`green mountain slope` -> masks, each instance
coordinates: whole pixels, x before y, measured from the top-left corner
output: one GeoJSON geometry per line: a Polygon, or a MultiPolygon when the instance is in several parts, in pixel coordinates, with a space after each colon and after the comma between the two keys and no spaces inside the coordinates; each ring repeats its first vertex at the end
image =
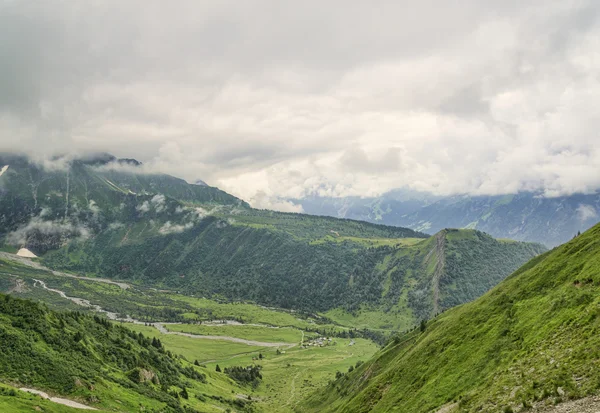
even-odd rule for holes
{"type": "Polygon", "coordinates": [[[395,314],[411,314],[413,323],[430,317],[449,308],[478,298],[529,259],[545,251],[544,247],[534,244],[497,240],[482,232],[471,230],[446,229],[421,242],[391,250],[376,267],[378,280],[381,287],[381,301],[386,311],[395,314]]]}
{"type": "Polygon", "coordinates": [[[303,412],[433,412],[446,405],[444,412],[504,412],[525,410],[536,404],[553,403],[597,393],[600,388],[600,294],[600,224],[570,242],[532,260],[478,300],[447,311],[416,330],[396,338],[370,361],[332,383],[326,390],[315,395],[297,410],[303,412]]]}
{"type": "MultiPolygon", "coordinates": [[[[73,312],[54,312],[39,304],[0,294],[0,380],[11,386],[33,388],[62,396],[107,411],[136,411],[187,412],[225,410],[200,401],[195,395],[210,394],[228,399],[227,390],[238,390],[233,382],[223,377],[216,379],[211,372],[180,359],[165,350],[160,341],[150,339],[105,319],[73,312]]],[[[27,406],[26,398],[17,394],[7,386],[0,386],[0,406],[27,406]]],[[[44,411],[72,411],[49,402],[43,402],[44,411]]],[[[32,408],[41,403],[33,401],[32,408]]]]}
{"type": "Polygon", "coordinates": [[[215,188],[189,184],[170,176],[136,174],[106,160],[108,156],[74,161],[52,168],[31,163],[23,158],[3,159],[10,166],[0,178],[0,211],[5,219],[0,225],[5,246],[24,247],[41,256],[45,264],[53,268],[128,280],[141,284],[184,290],[188,293],[237,300],[248,300],[272,306],[324,312],[337,309],[337,313],[327,313],[334,319],[355,318],[364,313],[386,313],[390,316],[368,326],[402,329],[449,307],[478,297],[527,260],[543,251],[542,247],[532,244],[500,242],[475,231],[445,231],[427,240],[427,235],[408,229],[333,218],[256,210],[215,188]]]}
{"type": "Polygon", "coordinates": [[[99,158],[64,160],[60,159],[44,164],[36,163],[25,157],[13,155],[0,155],[0,164],[8,167],[0,177],[0,235],[12,234],[6,241],[13,244],[27,247],[38,254],[57,248],[74,238],[84,238],[117,223],[130,220],[134,214],[148,212],[148,220],[157,212],[166,211],[172,206],[172,211],[181,204],[188,206],[211,206],[248,207],[244,202],[216,188],[189,184],[183,180],[164,174],[149,174],[135,173],[135,166],[126,167],[118,163],[106,164],[106,158],[99,158]],[[136,206],[140,209],[132,211],[136,206]]]}
{"type": "MultiPolygon", "coordinates": [[[[351,316],[366,310],[389,314],[398,321],[362,326],[402,329],[447,308],[477,298],[529,259],[545,250],[540,245],[498,241],[482,233],[470,230],[448,230],[428,239],[414,239],[407,246],[402,243],[404,239],[396,239],[394,245],[371,247],[369,238],[327,242],[310,242],[282,229],[258,228],[247,222],[228,224],[220,218],[210,216],[205,218],[189,229],[180,233],[143,237],[134,236],[140,225],[133,225],[103,232],[83,242],[73,242],[66,247],[47,254],[43,260],[52,267],[134,281],[146,284],[184,290],[189,293],[207,296],[221,296],[236,300],[248,300],[273,306],[311,311],[327,311],[333,309],[351,316]]],[[[346,228],[338,228],[342,235],[346,228]]]]}

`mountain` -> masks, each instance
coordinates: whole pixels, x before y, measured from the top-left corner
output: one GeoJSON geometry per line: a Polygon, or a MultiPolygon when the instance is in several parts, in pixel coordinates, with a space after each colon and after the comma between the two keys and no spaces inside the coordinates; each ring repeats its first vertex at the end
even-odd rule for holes
{"type": "Polygon", "coordinates": [[[189,413],[203,411],[209,406],[196,397],[209,394],[230,399],[225,390],[238,390],[232,381],[183,360],[167,351],[159,340],[149,338],[102,318],[86,315],[76,312],[52,312],[43,305],[0,294],[0,340],[2,347],[0,354],[0,376],[4,384],[0,384],[0,406],[12,412],[29,411],[69,412],[77,410],[28,396],[14,388],[22,386],[58,395],[68,400],[94,407],[102,411],[151,411],[189,413]]]}
{"type": "Polygon", "coordinates": [[[50,253],[43,260],[52,267],[169,287],[207,296],[217,295],[236,300],[248,300],[271,306],[317,311],[338,310],[328,315],[335,319],[343,315],[356,316],[365,311],[384,312],[395,318],[393,326],[405,328],[446,308],[478,297],[532,257],[544,251],[541,245],[498,241],[480,232],[467,230],[443,231],[431,238],[389,239],[393,244],[374,247],[370,239],[343,235],[348,229],[330,224],[341,235],[335,238],[313,241],[298,239],[289,233],[253,227],[254,221],[242,222],[247,216],[238,214],[236,224],[227,225],[218,217],[207,217],[187,231],[137,239],[135,225],[107,231],[87,240],[50,253]]]}
{"type": "Polygon", "coordinates": [[[4,239],[4,249],[12,251],[22,247],[37,255],[52,268],[133,281],[140,284],[184,290],[188,293],[237,300],[248,300],[271,306],[325,312],[334,319],[386,313],[387,317],[371,322],[402,329],[451,306],[476,298],[532,257],[544,251],[540,245],[498,241],[478,231],[442,231],[434,237],[409,229],[342,219],[252,209],[242,201],[215,188],[188,184],[184,181],[167,175],[136,173],[136,168],[121,168],[110,155],[82,160],[71,160],[55,165],[39,165],[22,158],[0,159],[10,166],[0,178],[0,233],[4,239]]]}
{"type": "Polygon", "coordinates": [[[331,382],[328,388],[315,394],[297,411],[302,412],[387,412],[391,411],[428,412],[513,412],[597,394],[600,383],[599,354],[600,342],[600,224],[571,241],[532,260],[479,299],[447,311],[408,333],[398,336],[369,361],[331,382]]]}
{"type": "Polygon", "coordinates": [[[444,228],[469,228],[481,230],[499,238],[508,238],[522,241],[539,242],[552,247],[568,241],[577,233],[588,229],[599,221],[600,201],[600,194],[583,195],[579,194],[550,198],[527,192],[509,195],[487,196],[473,196],[461,195],[446,197],[438,197],[425,193],[406,190],[395,190],[376,198],[349,197],[345,198],[328,198],[312,197],[292,201],[301,205],[305,213],[363,220],[369,222],[405,227],[427,232],[434,233],[444,228]]]}
{"type": "MultiPolygon", "coordinates": [[[[103,154],[99,156],[77,159],[67,159],[57,158],[40,165],[23,156],[0,155],[0,165],[4,165],[4,172],[0,177],[0,237],[13,232],[14,243],[26,244],[39,254],[62,245],[70,238],[87,236],[90,231],[96,231],[127,218],[127,207],[133,200],[144,199],[151,203],[153,194],[160,194],[178,200],[187,206],[202,205],[221,205],[247,207],[244,202],[216,188],[190,185],[185,181],[168,175],[135,173],[134,161],[128,160],[128,168],[111,155],[103,154]]],[[[162,198],[153,200],[159,202],[162,198]]]]}

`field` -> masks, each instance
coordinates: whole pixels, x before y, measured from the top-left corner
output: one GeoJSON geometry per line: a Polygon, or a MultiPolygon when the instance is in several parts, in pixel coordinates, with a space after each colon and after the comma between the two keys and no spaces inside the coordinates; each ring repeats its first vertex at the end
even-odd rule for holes
{"type": "MultiPolygon", "coordinates": [[[[256,364],[262,366],[263,381],[257,389],[247,388],[252,400],[258,400],[257,406],[265,413],[276,412],[293,412],[292,408],[309,393],[335,379],[336,372],[345,372],[359,361],[367,361],[379,348],[370,341],[363,339],[348,339],[334,338],[329,345],[322,347],[307,345],[313,341],[307,339],[305,349],[295,343],[292,348],[255,347],[224,341],[161,334],[156,328],[140,325],[130,325],[131,328],[146,335],[159,338],[166,348],[175,353],[183,355],[189,361],[198,360],[200,364],[206,365],[208,371],[214,371],[217,365],[222,369],[233,366],[245,366],[256,364]]],[[[252,339],[268,341],[275,339],[277,329],[259,328],[252,331],[252,339]]],[[[224,327],[215,327],[180,325],[168,325],[169,330],[192,331],[194,327],[207,327],[196,331],[213,331],[224,327]]],[[[229,334],[242,338],[249,337],[246,330],[248,326],[227,326],[229,334]]]]}
{"type": "Polygon", "coordinates": [[[171,331],[176,331],[198,335],[217,336],[230,336],[248,340],[262,341],[267,342],[297,344],[303,340],[304,333],[296,328],[282,327],[284,328],[253,325],[228,325],[224,324],[210,325],[201,325],[175,324],[166,326],[171,331]]]}
{"type": "Polygon", "coordinates": [[[377,331],[403,331],[410,328],[414,325],[414,321],[411,317],[407,316],[406,311],[394,312],[396,311],[384,312],[379,309],[364,307],[354,314],[352,314],[339,308],[331,310],[323,314],[330,320],[338,325],[357,328],[368,328],[377,331]]]}

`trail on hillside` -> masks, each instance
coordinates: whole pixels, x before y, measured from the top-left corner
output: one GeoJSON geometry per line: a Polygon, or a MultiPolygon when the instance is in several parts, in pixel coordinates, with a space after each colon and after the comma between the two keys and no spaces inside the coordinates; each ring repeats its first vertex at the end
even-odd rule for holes
{"type": "Polygon", "coordinates": [[[35,389],[25,388],[20,388],[19,390],[29,393],[38,395],[39,396],[55,403],[67,406],[74,408],[88,410],[98,410],[95,408],[67,399],[55,397],[50,397],[47,393],[35,389]]]}
{"type": "Polygon", "coordinates": [[[286,404],[286,406],[291,404],[295,396],[295,382],[302,371],[298,371],[294,376],[291,382],[291,386],[290,395],[286,404]]]}

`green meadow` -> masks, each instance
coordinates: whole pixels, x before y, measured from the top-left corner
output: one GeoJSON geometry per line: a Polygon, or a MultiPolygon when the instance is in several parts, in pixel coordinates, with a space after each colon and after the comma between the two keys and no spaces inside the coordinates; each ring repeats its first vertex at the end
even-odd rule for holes
{"type": "Polygon", "coordinates": [[[303,339],[303,332],[297,329],[288,327],[275,327],[247,325],[208,325],[196,324],[192,325],[188,324],[174,324],[165,326],[168,330],[199,335],[216,336],[229,336],[248,340],[278,343],[288,343],[297,344],[303,339]]]}
{"type": "MultiPolygon", "coordinates": [[[[265,413],[292,412],[297,403],[317,388],[325,386],[329,381],[334,380],[337,372],[347,372],[349,368],[356,366],[358,362],[366,361],[378,350],[378,346],[366,339],[350,339],[332,338],[331,344],[323,347],[313,346],[302,347],[297,343],[290,343],[293,347],[278,348],[270,347],[257,347],[225,341],[189,337],[169,334],[162,334],[154,327],[139,325],[131,325],[129,327],[148,336],[159,338],[165,347],[174,353],[182,355],[189,361],[197,361],[209,371],[217,375],[224,375],[215,371],[217,364],[222,369],[233,366],[246,366],[256,364],[262,367],[263,381],[257,389],[245,388],[252,399],[257,401],[257,407],[265,413]]],[[[252,329],[252,339],[266,342],[273,341],[278,329],[263,328],[252,329]]],[[[184,324],[167,326],[170,331],[194,332],[193,327],[202,327],[195,330],[201,332],[217,330],[225,327],[194,326],[184,324]]],[[[227,326],[229,336],[248,339],[248,326],[227,326]]],[[[305,345],[313,341],[306,335],[305,345]]],[[[288,338],[296,338],[289,334],[288,338]]],[[[295,330],[301,336],[302,332],[295,330]]]]}

